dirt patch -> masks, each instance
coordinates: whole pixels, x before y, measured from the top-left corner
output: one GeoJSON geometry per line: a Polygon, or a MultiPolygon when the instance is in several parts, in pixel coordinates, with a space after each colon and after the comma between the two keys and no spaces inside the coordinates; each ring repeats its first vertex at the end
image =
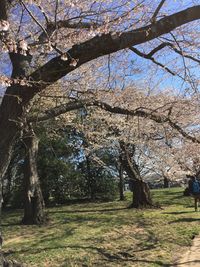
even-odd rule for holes
{"type": "Polygon", "coordinates": [[[185,267],[199,267],[200,265],[200,236],[196,236],[198,237],[194,238],[193,243],[189,250],[187,251],[186,252],[174,265],[174,267],[176,266],[185,267]]]}

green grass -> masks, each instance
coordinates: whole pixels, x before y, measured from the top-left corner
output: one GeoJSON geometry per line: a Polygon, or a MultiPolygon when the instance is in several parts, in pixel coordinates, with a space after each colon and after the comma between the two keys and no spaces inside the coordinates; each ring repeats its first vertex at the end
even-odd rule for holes
{"type": "Polygon", "coordinates": [[[50,221],[46,226],[23,226],[19,224],[22,215],[22,211],[14,211],[5,213],[3,217],[4,247],[4,251],[7,252],[8,257],[28,264],[28,266],[47,267],[53,267],[60,266],[65,267],[86,266],[90,267],[97,266],[107,267],[111,266],[115,267],[128,266],[168,266],[191,244],[193,237],[200,232],[200,217],[198,212],[194,212],[193,201],[190,197],[183,197],[183,189],[177,188],[169,189],[153,190],[152,194],[155,202],[159,202],[163,209],[142,210],[126,209],[130,201],[120,202],[118,201],[106,203],[88,203],[63,206],[48,209],[50,221]]]}

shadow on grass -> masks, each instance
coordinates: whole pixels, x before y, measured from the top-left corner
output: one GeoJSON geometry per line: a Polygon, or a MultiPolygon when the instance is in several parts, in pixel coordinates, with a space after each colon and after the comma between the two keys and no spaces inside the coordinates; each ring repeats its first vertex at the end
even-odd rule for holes
{"type": "Polygon", "coordinates": [[[183,195],[183,191],[170,191],[170,189],[166,189],[166,190],[155,192],[157,191],[153,191],[152,193],[152,197],[162,205],[183,205],[183,201],[185,202],[189,201],[186,199],[188,198],[183,195]]]}
{"type": "MultiPolygon", "coordinates": [[[[93,246],[88,246],[72,245],[66,246],[58,246],[48,247],[44,248],[45,251],[49,250],[60,249],[73,249],[77,250],[78,249],[96,251],[102,258],[97,260],[99,265],[100,263],[104,261],[115,262],[115,264],[120,263],[123,267],[123,262],[127,262],[144,263],[149,263],[167,267],[172,266],[171,264],[166,264],[161,261],[153,261],[142,259],[136,259],[136,257],[134,253],[143,251],[151,249],[150,247],[147,247],[143,249],[129,252],[125,251],[120,251],[116,253],[112,253],[102,248],[100,248],[93,246]]],[[[31,248],[27,248],[27,249],[15,251],[10,251],[4,254],[8,255],[6,256],[13,255],[16,253],[24,253],[28,252],[30,254],[34,254],[39,253],[44,251],[40,249],[31,248]]],[[[67,263],[67,259],[66,258],[63,264],[67,263]]],[[[64,266],[66,265],[61,265],[64,266]]],[[[100,265],[103,266],[105,265],[100,265]]]]}
{"type": "Polygon", "coordinates": [[[66,213],[66,214],[70,213],[68,214],[73,213],[95,213],[110,212],[122,210],[127,210],[130,208],[126,207],[122,207],[124,208],[120,208],[104,209],[99,209],[101,210],[95,209],[96,210],[91,209],[90,211],[90,209],[84,210],[86,209],[80,210],[65,210],[51,211],[47,212],[50,214],[59,213],[66,213]]]}
{"type": "Polygon", "coordinates": [[[21,226],[22,225],[21,221],[17,221],[19,222],[4,223],[1,224],[1,227],[5,227],[16,226],[21,226]]]}
{"type": "Polygon", "coordinates": [[[196,260],[192,261],[189,261],[180,263],[176,263],[170,266],[175,266],[173,267],[177,266],[181,266],[179,267],[184,266],[187,264],[187,266],[193,266],[193,265],[197,266],[196,264],[198,263],[198,267],[199,265],[200,267],[200,260],[196,260]]]}
{"type": "Polygon", "coordinates": [[[191,222],[200,221],[200,218],[182,218],[169,222],[169,224],[175,223],[186,222],[191,222]]]}
{"type": "Polygon", "coordinates": [[[179,211],[175,212],[164,212],[161,214],[175,215],[179,215],[183,214],[194,213],[194,211],[179,211]]]}

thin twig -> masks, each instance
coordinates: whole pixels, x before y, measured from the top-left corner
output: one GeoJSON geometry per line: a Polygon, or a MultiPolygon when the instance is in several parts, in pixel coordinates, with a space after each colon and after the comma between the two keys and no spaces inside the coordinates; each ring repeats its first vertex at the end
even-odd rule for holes
{"type": "Polygon", "coordinates": [[[35,22],[43,31],[46,35],[49,41],[49,36],[46,30],[43,26],[35,17],[32,13],[27,7],[23,1],[21,0],[20,1],[20,2],[30,16],[35,22]]]}

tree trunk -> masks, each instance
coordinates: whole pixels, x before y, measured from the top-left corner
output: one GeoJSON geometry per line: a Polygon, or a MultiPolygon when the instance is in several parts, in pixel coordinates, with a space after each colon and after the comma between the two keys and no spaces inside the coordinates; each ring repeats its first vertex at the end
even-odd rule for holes
{"type": "Polygon", "coordinates": [[[164,178],[164,188],[169,188],[169,180],[165,175],[164,178]]]}
{"type": "Polygon", "coordinates": [[[124,183],[123,170],[121,162],[121,161],[120,159],[119,174],[119,187],[120,201],[124,201],[125,200],[124,191],[124,183]]]}
{"type": "Polygon", "coordinates": [[[3,200],[2,207],[3,209],[6,208],[9,202],[12,195],[11,189],[12,181],[12,166],[10,165],[7,170],[6,175],[5,177],[4,175],[3,188],[2,192],[3,196],[3,200]]]}
{"type": "MultiPolygon", "coordinates": [[[[33,96],[33,90],[29,90],[28,86],[22,86],[19,84],[14,84],[7,88],[0,107],[0,169],[0,211],[2,206],[2,180],[9,165],[11,158],[13,146],[17,137],[19,137],[21,131],[23,127],[24,120],[23,118],[25,107],[29,101],[33,96]]],[[[31,56],[28,54],[27,56],[21,55],[20,51],[17,53],[10,53],[10,57],[13,67],[12,78],[23,78],[28,72],[30,68],[31,56]]]]}
{"type": "Polygon", "coordinates": [[[86,163],[87,175],[87,179],[89,191],[89,193],[91,201],[94,201],[95,199],[95,192],[94,177],[92,175],[91,168],[91,164],[90,157],[88,156],[86,156],[86,163]]]}
{"type": "Polygon", "coordinates": [[[138,167],[134,159],[135,151],[135,146],[132,144],[125,144],[124,142],[120,142],[120,145],[122,153],[122,165],[127,174],[132,181],[133,185],[133,194],[132,203],[129,207],[139,208],[143,208],[152,207],[153,205],[151,197],[150,192],[149,186],[143,181],[138,167]]]}
{"type": "Polygon", "coordinates": [[[13,155],[12,155],[10,163],[4,176],[3,183],[3,208],[6,208],[9,203],[12,196],[13,184],[13,183],[16,178],[16,177],[18,170],[18,166],[20,159],[21,161],[20,149],[19,145],[14,148],[14,150],[13,155]]]}
{"type": "Polygon", "coordinates": [[[28,129],[23,137],[23,139],[26,149],[26,154],[24,164],[24,179],[25,193],[24,212],[24,216],[22,220],[23,225],[24,224],[42,224],[46,221],[46,217],[44,209],[44,202],[40,185],[39,180],[37,169],[37,162],[38,144],[38,140],[34,133],[32,129],[28,129]]]}
{"type": "MultiPolygon", "coordinates": [[[[13,95],[17,94],[17,90],[15,90],[16,86],[11,86],[13,87],[8,88],[2,102],[0,106],[0,217],[1,215],[2,205],[3,201],[2,190],[2,184],[3,178],[8,167],[10,162],[12,153],[12,149],[16,139],[19,134],[20,130],[18,122],[20,117],[21,117],[23,112],[21,104],[18,99],[13,95]]],[[[2,228],[0,231],[0,238],[2,241],[2,228]]]]}
{"type": "Polygon", "coordinates": [[[140,180],[135,180],[137,181],[133,181],[133,197],[131,207],[138,208],[147,208],[152,206],[153,204],[151,198],[150,191],[148,185],[144,181],[140,180]]]}

